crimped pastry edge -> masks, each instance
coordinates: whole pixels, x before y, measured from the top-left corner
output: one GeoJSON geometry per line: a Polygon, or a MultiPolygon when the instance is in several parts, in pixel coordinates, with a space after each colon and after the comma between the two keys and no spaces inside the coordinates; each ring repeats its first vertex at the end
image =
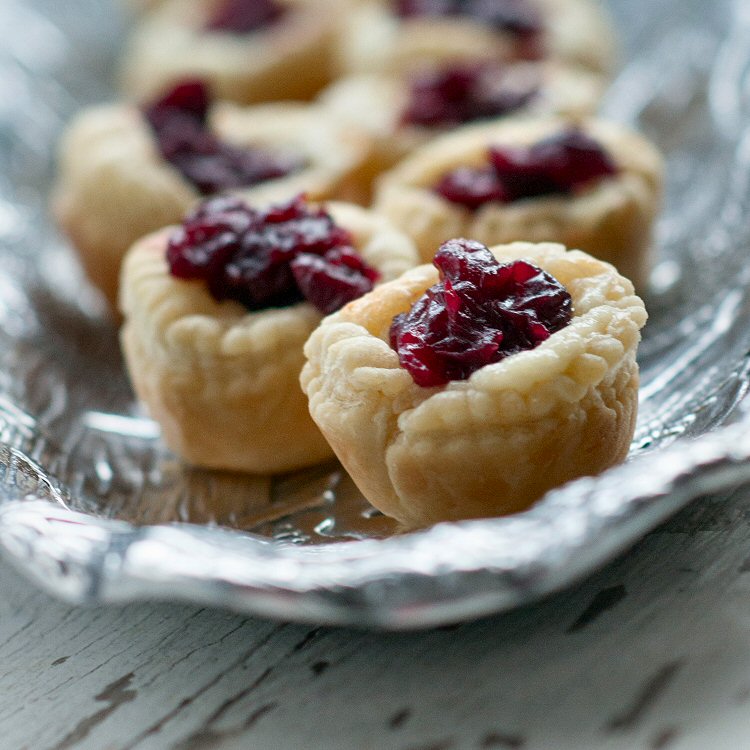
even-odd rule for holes
{"type": "MultiPolygon", "coordinates": [[[[558,412],[570,413],[613,388],[606,380],[618,381],[625,413],[619,435],[611,435],[600,456],[591,456],[592,474],[623,459],[634,428],[637,396],[637,372],[635,353],[646,314],[642,301],[634,293],[632,285],[610,265],[555,244],[517,243],[491,248],[499,259],[526,258],[551,272],[570,290],[576,312],[571,323],[534,350],[523,352],[477,371],[467,381],[455,381],[436,389],[421,389],[398,364],[398,357],[385,340],[392,315],[407,309],[438,277],[436,269],[422,265],[326,318],[304,346],[307,360],[300,379],[309,400],[311,414],[362,491],[375,506],[411,526],[447,519],[519,510],[537,498],[513,498],[492,508],[480,497],[478,509],[456,508],[453,513],[433,512],[430,503],[440,505],[441,489],[433,487],[433,500],[419,497],[431,477],[423,477],[408,491],[390,457],[395,445],[409,461],[408,445],[428,444],[440,452],[458,436],[486,431],[492,436],[519,433],[554,418],[558,412]]],[[[595,407],[606,416],[614,406],[595,407]]],[[[455,501],[456,488],[444,494],[455,501]]]]}
{"type": "Polygon", "coordinates": [[[413,153],[379,179],[374,206],[413,238],[424,260],[428,260],[442,242],[454,236],[469,236],[489,244],[505,243],[518,240],[537,242],[556,241],[584,250],[614,264],[641,289],[645,287],[648,273],[651,230],[662,201],[663,159],[654,146],[642,136],[619,124],[594,118],[550,117],[518,117],[496,122],[467,126],[435,139],[413,153]],[[547,196],[503,204],[489,203],[475,211],[451,203],[432,191],[432,186],[446,173],[459,166],[479,166],[486,163],[487,147],[495,143],[514,146],[529,145],[573,125],[580,128],[602,144],[620,168],[618,174],[600,180],[592,187],[572,196],[547,196]]]}
{"type": "MultiPolygon", "coordinates": [[[[304,399],[297,382],[303,363],[302,345],[322,317],[310,304],[302,303],[286,308],[249,312],[240,304],[230,301],[216,302],[203,283],[179,280],[169,276],[164,255],[170,227],[142,239],[130,250],[123,264],[121,306],[126,321],[121,334],[126,361],[136,392],[162,427],[165,442],[190,463],[215,468],[271,474],[313,464],[331,456],[330,450],[309,417],[304,399]],[[228,418],[226,431],[217,423],[226,399],[240,404],[243,425],[235,424],[233,414],[228,418]],[[263,416],[256,443],[246,435],[256,412],[263,416]],[[184,391],[190,398],[178,398],[170,391],[171,387],[184,391]],[[235,446],[237,432],[245,437],[235,446]],[[215,373],[220,387],[211,381],[215,373]]],[[[336,222],[350,230],[363,257],[380,270],[385,280],[394,278],[417,261],[411,241],[391,227],[388,221],[356,206],[331,202],[327,207],[336,222]]]]}

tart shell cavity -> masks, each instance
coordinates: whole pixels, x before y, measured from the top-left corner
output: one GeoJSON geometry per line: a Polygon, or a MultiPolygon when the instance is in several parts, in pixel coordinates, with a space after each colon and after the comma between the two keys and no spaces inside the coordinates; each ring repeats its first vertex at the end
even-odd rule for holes
{"type": "MultiPolygon", "coordinates": [[[[121,305],[125,321],[120,338],[135,392],[161,426],[165,443],[189,463],[210,468],[262,473],[278,473],[311,465],[330,457],[332,451],[310,418],[298,381],[304,361],[302,345],[323,317],[309,303],[251,312],[235,301],[215,301],[204,282],[178,280],[169,274],[165,254],[171,229],[162,230],[141,240],[130,250],[123,265],[121,305]]],[[[345,204],[328,204],[327,208],[337,223],[353,234],[357,251],[389,281],[414,265],[416,256],[411,242],[383,219],[357,207],[345,204]]]]}
{"type": "Polygon", "coordinates": [[[338,21],[337,4],[328,0],[282,0],[287,11],[279,22],[251,33],[239,34],[207,31],[205,27],[221,0],[212,0],[198,3],[194,0],[162,0],[152,13],[146,14],[126,45],[122,78],[125,92],[141,101],[156,96],[175,82],[187,77],[199,77],[208,81],[219,98],[244,104],[292,99],[309,99],[332,78],[331,51],[338,21]]]}
{"type": "Polygon", "coordinates": [[[659,152],[643,137],[615,123],[598,120],[571,121],[557,118],[518,119],[466,127],[439,138],[419,149],[380,179],[374,206],[414,239],[423,260],[427,261],[438,246],[452,237],[467,236],[489,245],[524,240],[537,242],[552,241],[581,249],[613,264],[641,290],[647,282],[652,227],[661,204],[663,165],[659,152]],[[602,146],[617,166],[617,174],[599,180],[572,195],[550,195],[519,200],[508,203],[490,202],[472,211],[435,193],[434,188],[445,175],[460,167],[479,167],[487,163],[489,147],[530,146],[566,129],[575,126],[602,146]]]}
{"type": "Polygon", "coordinates": [[[376,508],[412,528],[440,521],[499,515],[525,510],[550,489],[578,477],[596,474],[626,458],[637,414],[638,374],[635,353],[646,314],[642,301],[634,294],[632,284],[611,266],[579,251],[566,252],[562,245],[517,243],[490,249],[500,261],[522,257],[553,275],[572,294],[574,313],[570,324],[536,347],[480,369],[466,381],[454,381],[437,388],[420,388],[399,365],[397,353],[388,345],[388,330],[394,316],[408,309],[439,277],[435,268],[423,265],[384,285],[325,319],[305,346],[307,361],[300,382],[309,398],[310,413],[361,491],[376,508]]]}
{"type": "MultiPolygon", "coordinates": [[[[53,210],[59,223],[76,247],[88,277],[103,292],[113,309],[116,304],[120,262],[131,244],[149,233],[180,220],[187,210],[201,198],[198,190],[161,156],[154,136],[140,111],[134,107],[114,104],[93,108],[78,116],[64,136],[59,149],[59,176],[53,195],[53,210]]],[[[262,203],[288,198],[303,191],[313,200],[358,196],[360,188],[359,174],[370,141],[347,126],[337,123],[319,108],[309,104],[281,103],[242,108],[226,104],[215,104],[210,111],[211,129],[230,144],[282,150],[300,156],[307,165],[301,170],[238,192],[253,202],[262,203]]]]}

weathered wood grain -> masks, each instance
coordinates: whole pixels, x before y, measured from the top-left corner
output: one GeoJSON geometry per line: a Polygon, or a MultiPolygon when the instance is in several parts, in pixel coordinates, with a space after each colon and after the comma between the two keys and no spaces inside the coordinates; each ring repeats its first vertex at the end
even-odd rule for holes
{"type": "Polygon", "coordinates": [[[642,541],[635,549],[576,588],[519,611],[475,623],[414,634],[384,634],[263,622],[217,611],[165,604],[144,604],[121,608],[82,610],[64,606],[35,591],[6,566],[0,566],[0,750],[281,750],[301,748],[336,750],[599,750],[742,750],[750,745],[750,493],[740,492],[729,500],[702,500],[642,541]]]}

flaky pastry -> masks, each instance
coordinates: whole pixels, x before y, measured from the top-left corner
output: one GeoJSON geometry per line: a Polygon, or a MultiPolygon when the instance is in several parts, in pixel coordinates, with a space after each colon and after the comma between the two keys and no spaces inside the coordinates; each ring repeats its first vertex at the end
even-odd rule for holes
{"type": "Polygon", "coordinates": [[[244,104],[292,99],[309,99],[332,78],[331,53],[340,15],[336,0],[277,0],[287,10],[282,18],[267,27],[243,34],[209,30],[205,28],[212,14],[223,0],[162,0],[154,10],[143,17],[128,41],[123,57],[122,79],[125,92],[141,101],[156,96],[176,82],[187,77],[199,77],[208,81],[219,98],[244,104]]]}
{"type": "MultiPolygon", "coordinates": [[[[203,281],[186,281],[170,276],[164,254],[172,227],[143,238],[129,252],[123,264],[121,306],[125,321],[120,335],[127,366],[136,394],[161,427],[165,443],[186,461],[199,466],[256,473],[279,473],[311,465],[330,457],[331,450],[310,417],[298,381],[304,360],[302,346],[323,316],[308,303],[250,312],[242,305],[231,300],[216,301],[203,281]]],[[[379,271],[384,282],[393,279],[416,263],[416,254],[410,241],[381,217],[349,204],[331,203],[326,206],[336,223],[351,233],[360,256],[379,271]]]]}
{"type": "MultiPolygon", "coordinates": [[[[160,155],[153,132],[138,108],[114,103],[93,108],[79,115],[68,129],[60,144],[58,177],[53,196],[53,210],[58,221],[78,251],[86,274],[115,307],[120,264],[125,251],[142,236],[180,220],[186,211],[202,197],[196,188],[160,155]]],[[[218,103],[211,108],[212,129],[224,140],[238,146],[265,147],[289,152],[302,158],[307,166],[299,171],[241,191],[251,202],[262,204],[304,192],[312,199],[357,198],[360,190],[359,172],[368,152],[369,140],[348,126],[337,122],[318,106],[300,103],[276,103],[244,108],[218,103]]]]}
{"type": "Polygon", "coordinates": [[[416,385],[387,341],[393,316],[406,311],[439,278],[436,269],[425,264],[355,301],[325,319],[305,345],[306,363],[301,378],[312,416],[355,483],[373,505],[410,528],[440,521],[508,514],[527,508],[549,490],[577,477],[594,475],[625,459],[634,430],[638,396],[638,368],[634,357],[646,316],[642,301],[634,293],[632,284],[609,265],[579,251],[567,251],[561,245],[518,243],[490,248],[499,261],[522,258],[542,268],[564,285],[573,299],[573,316],[570,323],[538,346],[477,370],[467,380],[453,381],[442,387],[424,388],[416,385]]]}
{"type": "Polygon", "coordinates": [[[537,242],[552,241],[579,248],[613,264],[640,289],[645,288],[648,275],[652,227],[661,205],[663,162],[659,152],[644,137],[616,123],[586,119],[539,118],[511,120],[465,127],[428,143],[381,177],[376,193],[375,207],[413,238],[423,259],[427,262],[441,243],[453,237],[467,236],[489,245],[524,240],[537,242]],[[529,146],[566,129],[573,125],[601,144],[616,165],[618,173],[600,180],[572,195],[548,195],[509,202],[489,202],[472,211],[435,193],[434,187],[445,174],[460,167],[477,167],[486,162],[488,148],[529,146]]]}

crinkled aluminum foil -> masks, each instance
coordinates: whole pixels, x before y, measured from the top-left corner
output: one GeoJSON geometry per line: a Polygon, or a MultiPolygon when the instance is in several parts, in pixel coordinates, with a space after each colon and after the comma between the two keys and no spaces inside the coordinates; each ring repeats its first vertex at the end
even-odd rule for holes
{"type": "Polygon", "coordinates": [[[182,599],[294,620],[396,628],[419,627],[467,619],[529,602],[594,570],[695,497],[750,482],[750,417],[743,402],[750,364],[750,48],[750,5],[744,0],[612,0],[612,10],[625,39],[624,66],[608,96],[604,113],[639,127],[658,143],[668,157],[667,206],[659,228],[648,325],[640,355],[642,370],[641,412],[629,462],[597,479],[584,479],[553,492],[528,513],[509,518],[440,525],[426,531],[398,535],[389,521],[371,509],[335,464],[281,478],[251,478],[185,468],[161,446],[157,427],[139,413],[124,375],[114,328],[48,218],[47,199],[53,168],[53,145],[66,120],[83,104],[111,97],[113,64],[125,22],[101,0],[3,0],[0,10],[0,256],[0,546],[10,560],[49,591],[72,602],[120,602],[146,598],[182,599]]]}

